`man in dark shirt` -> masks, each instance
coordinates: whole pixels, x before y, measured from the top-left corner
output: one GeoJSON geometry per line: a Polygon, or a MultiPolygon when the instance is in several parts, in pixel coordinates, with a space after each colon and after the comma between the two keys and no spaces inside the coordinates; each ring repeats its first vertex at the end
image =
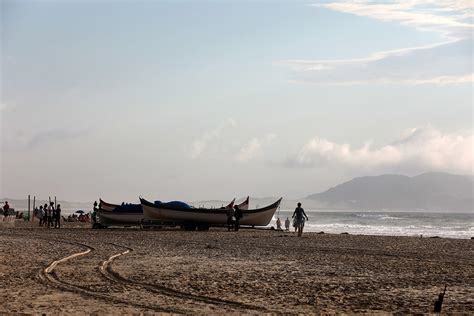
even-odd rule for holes
{"type": "Polygon", "coordinates": [[[298,202],[297,207],[294,212],[292,218],[295,218],[296,216],[296,226],[298,233],[298,237],[300,237],[302,236],[305,220],[305,219],[308,220],[308,218],[304,210],[301,206],[301,203],[299,203],[298,202]]]}
{"type": "Polygon", "coordinates": [[[55,210],[54,219],[54,228],[60,228],[61,213],[61,209],[60,204],[58,204],[55,210]]]}
{"type": "Polygon", "coordinates": [[[10,209],[8,202],[9,201],[5,201],[5,204],[3,208],[4,220],[6,219],[9,214],[9,207],[10,209]]]}
{"type": "Polygon", "coordinates": [[[236,205],[234,206],[235,212],[234,214],[235,218],[235,231],[238,231],[240,227],[240,220],[243,216],[243,214],[238,205],[236,205]]]}

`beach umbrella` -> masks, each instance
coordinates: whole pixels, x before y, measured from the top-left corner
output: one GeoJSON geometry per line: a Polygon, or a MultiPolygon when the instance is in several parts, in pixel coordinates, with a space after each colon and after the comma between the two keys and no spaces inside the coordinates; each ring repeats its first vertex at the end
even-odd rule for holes
{"type": "Polygon", "coordinates": [[[79,210],[74,213],[84,214],[85,212],[81,210],[79,210]]]}

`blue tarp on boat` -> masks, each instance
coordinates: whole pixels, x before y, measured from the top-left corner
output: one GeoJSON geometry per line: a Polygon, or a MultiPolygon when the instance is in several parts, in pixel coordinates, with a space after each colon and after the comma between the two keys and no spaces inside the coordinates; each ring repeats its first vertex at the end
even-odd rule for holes
{"type": "Polygon", "coordinates": [[[184,202],[180,201],[172,201],[168,202],[154,201],[155,205],[161,205],[173,208],[186,209],[190,209],[191,207],[191,206],[184,202]]]}

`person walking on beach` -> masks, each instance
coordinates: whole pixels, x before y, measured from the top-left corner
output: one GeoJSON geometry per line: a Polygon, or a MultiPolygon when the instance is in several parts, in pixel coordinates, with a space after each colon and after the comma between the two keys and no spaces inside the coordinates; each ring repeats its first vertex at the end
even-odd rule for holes
{"type": "Polygon", "coordinates": [[[236,205],[234,206],[235,212],[235,231],[238,231],[240,227],[240,220],[243,216],[243,214],[238,205],[236,205]]]}
{"type": "Polygon", "coordinates": [[[277,228],[277,230],[282,230],[281,225],[281,221],[279,217],[278,217],[276,222],[277,228]]]}
{"type": "Polygon", "coordinates": [[[285,230],[288,231],[289,231],[290,227],[290,221],[288,217],[287,217],[285,221],[285,230]]]}
{"type": "Polygon", "coordinates": [[[233,228],[235,220],[235,213],[233,208],[228,208],[226,211],[227,219],[228,231],[231,231],[232,227],[233,228]]]}
{"type": "Polygon", "coordinates": [[[304,221],[305,219],[308,220],[308,218],[304,210],[301,206],[301,203],[299,203],[298,202],[297,207],[294,212],[292,217],[296,219],[296,227],[298,231],[298,237],[301,237],[303,232],[304,225],[304,221]]]}
{"type": "Polygon", "coordinates": [[[54,228],[58,228],[59,230],[60,226],[61,214],[61,209],[60,204],[58,204],[55,211],[54,222],[54,228]]]}

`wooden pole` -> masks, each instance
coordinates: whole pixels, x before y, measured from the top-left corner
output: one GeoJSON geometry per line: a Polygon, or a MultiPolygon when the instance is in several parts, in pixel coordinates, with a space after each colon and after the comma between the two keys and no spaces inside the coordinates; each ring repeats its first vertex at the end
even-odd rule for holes
{"type": "MultiPolygon", "coordinates": [[[[36,204],[35,197],[34,195],[33,202],[33,215],[35,210],[36,208],[36,204]]],[[[34,215],[31,220],[32,221],[34,221],[34,215]]]]}
{"type": "Polygon", "coordinates": [[[30,195],[28,195],[28,219],[30,222],[31,219],[31,217],[30,214],[31,216],[30,211],[30,195]]]}
{"type": "MultiPolygon", "coordinates": [[[[51,203],[51,197],[49,195],[49,204],[51,203]]],[[[48,206],[49,206],[49,205],[48,205],[48,206]]]]}
{"type": "Polygon", "coordinates": [[[56,208],[57,207],[56,200],[56,195],[54,198],[54,207],[56,208]]]}

